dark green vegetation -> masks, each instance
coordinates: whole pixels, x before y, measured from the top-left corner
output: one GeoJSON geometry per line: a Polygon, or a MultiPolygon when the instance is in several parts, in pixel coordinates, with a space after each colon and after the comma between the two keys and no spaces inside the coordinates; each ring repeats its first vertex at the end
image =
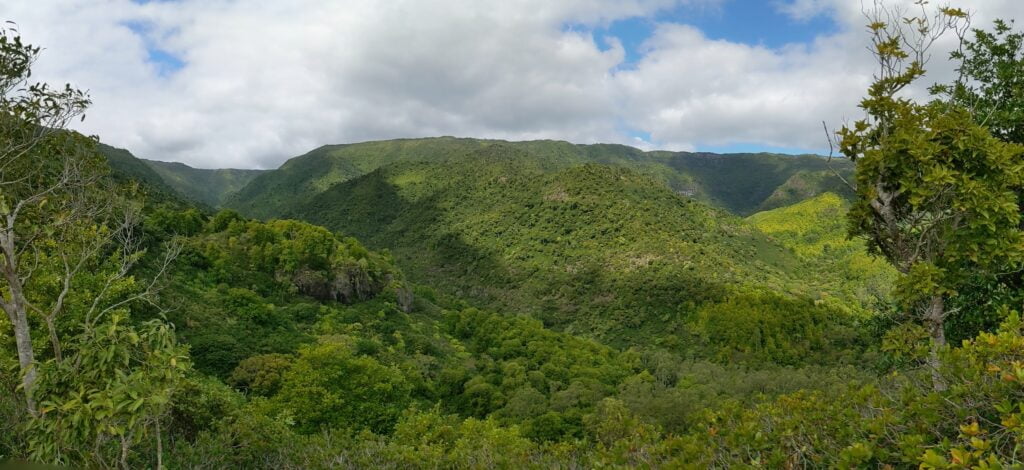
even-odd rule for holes
{"type": "MultiPolygon", "coordinates": [[[[768,200],[793,201],[792,193],[811,195],[833,189],[836,183],[820,176],[831,165],[824,158],[813,156],[793,156],[770,154],[720,154],[676,152],[648,152],[622,145],[579,145],[558,141],[507,142],[501,141],[443,137],[427,139],[406,139],[322,147],[288,161],[278,169],[261,175],[225,201],[225,205],[251,217],[266,218],[288,213],[338,183],[350,180],[392,164],[420,162],[437,163],[459,156],[488,154],[485,150],[491,147],[508,148],[529,156],[545,173],[588,163],[625,167],[652,177],[677,192],[724,208],[737,214],[746,215],[759,210],[768,200]]],[[[835,170],[848,175],[852,168],[847,160],[834,160],[831,164],[835,170]]]]}
{"type": "MultiPolygon", "coordinates": [[[[1020,305],[1020,194],[1024,193],[1024,148],[991,137],[960,108],[892,100],[881,83],[864,106],[899,107],[898,120],[864,122],[843,134],[843,150],[855,149],[861,186],[853,202],[822,168],[785,169],[776,156],[698,156],[684,165],[672,154],[547,142],[510,143],[443,138],[326,147],[257,178],[241,192],[296,220],[256,220],[187,200],[147,163],[53,125],[52,116],[75,118],[89,102],[81,93],[33,87],[4,87],[7,113],[0,113],[1,174],[0,297],[0,457],[80,468],[926,468],[1020,468],[1024,460],[1024,326],[1014,308],[1020,305]],[[923,260],[906,263],[889,244],[908,236],[928,237],[923,260]],[[938,332],[961,341],[941,345],[921,296],[952,306],[938,332]],[[887,203],[898,203],[899,233],[881,237],[887,203]],[[316,167],[339,151],[347,165],[316,167]],[[759,168],[757,178],[736,168],[759,168]],[[850,226],[866,238],[846,237],[850,226]],[[722,177],[721,187],[699,186],[722,177]],[[622,164],[628,154],[644,164],[622,164]],[[699,198],[679,194],[695,187],[699,198]],[[911,230],[921,220],[933,228],[911,230]]],[[[5,83],[21,84],[38,50],[6,32],[0,45],[5,83]]],[[[904,44],[887,38],[882,53],[904,44]]]]}
{"type": "Polygon", "coordinates": [[[179,194],[170,186],[164,180],[153,168],[144,161],[135,157],[128,150],[116,148],[101,143],[97,145],[97,149],[106,159],[109,166],[112,170],[111,176],[121,182],[135,182],[147,186],[147,193],[151,196],[158,192],[163,198],[186,199],[183,195],[179,194]]]}

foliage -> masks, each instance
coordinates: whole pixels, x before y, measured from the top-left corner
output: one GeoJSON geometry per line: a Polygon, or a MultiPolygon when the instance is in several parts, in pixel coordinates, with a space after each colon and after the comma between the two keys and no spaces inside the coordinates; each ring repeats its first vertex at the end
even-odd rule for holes
{"type": "Polygon", "coordinates": [[[837,395],[800,393],[747,409],[736,407],[707,414],[703,431],[684,436],[668,446],[682,451],[673,457],[679,461],[726,467],[740,465],[836,467],[850,468],[921,465],[925,468],[975,468],[981,460],[1000,461],[1005,465],[1019,463],[1021,458],[1015,415],[1022,399],[1016,373],[1020,366],[1021,323],[1013,314],[1009,319],[997,334],[984,333],[961,348],[944,351],[942,376],[950,388],[940,392],[932,391],[925,374],[895,375],[880,386],[853,387],[837,395]],[[992,430],[984,430],[978,423],[990,423],[992,430]]]}
{"type": "Polygon", "coordinates": [[[242,390],[247,391],[255,395],[270,396],[279,391],[281,387],[284,373],[292,367],[292,357],[284,354],[267,354],[263,355],[252,356],[240,362],[232,372],[227,381],[230,385],[242,390]]]}
{"type": "Polygon", "coordinates": [[[67,344],[72,353],[62,361],[51,361],[41,368],[38,396],[40,400],[41,416],[29,422],[27,430],[30,457],[34,460],[66,465],[76,465],[85,462],[108,467],[127,462],[129,449],[144,441],[164,438],[159,435],[160,423],[168,412],[177,387],[189,365],[185,350],[177,345],[170,327],[160,322],[152,321],[135,328],[128,324],[124,312],[116,312],[109,315],[109,321],[87,328],[67,344]]]}
{"type": "MultiPolygon", "coordinates": [[[[1021,110],[1024,97],[1024,83],[1021,79],[1024,65],[1024,34],[1014,30],[1014,21],[995,20],[990,31],[973,29],[973,40],[964,40],[962,46],[951,53],[950,60],[958,65],[959,76],[953,84],[934,85],[931,91],[938,96],[970,111],[976,123],[989,129],[993,136],[1006,142],[1024,144],[1024,115],[1021,110]]],[[[979,331],[992,331],[1002,319],[997,314],[1000,306],[1021,306],[1024,278],[1019,270],[999,273],[975,273],[969,281],[970,289],[953,299],[951,307],[964,313],[951,318],[947,328],[954,342],[971,337],[979,331]]],[[[1023,191],[1018,188],[1018,200],[1023,191]]]]}
{"type": "Polygon", "coordinates": [[[1024,49],[1024,34],[1013,30],[1014,23],[996,19],[991,30],[973,29],[973,40],[965,40],[960,48],[951,53],[951,60],[958,63],[959,79],[953,84],[934,86],[931,91],[971,111],[977,123],[988,128],[992,135],[1004,141],[1024,144],[1024,78],[1024,49]]]}
{"type": "MultiPolygon", "coordinates": [[[[201,230],[186,241],[180,262],[173,276],[175,281],[164,296],[170,306],[169,319],[182,326],[182,339],[189,344],[197,369],[226,380],[240,362],[253,355],[294,353],[301,345],[313,341],[307,331],[324,308],[313,300],[352,302],[367,300],[385,292],[393,298],[406,289],[399,271],[391,265],[388,256],[370,252],[353,239],[341,239],[324,229],[296,221],[257,222],[244,220],[230,211],[223,211],[209,218],[199,217],[201,230]]],[[[148,218],[150,234],[157,237],[170,233],[191,232],[196,223],[190,210],[180,211],[158,209],[148,218]]]]}
{"type": "Polygon", "coordinates": [[[805,268],[821,278],[836,279],[832,286],[847,298],[857,299],[861,304],[870,306],[890,298],[892,286],[898,273],[881,258],[868,254],[864,240],[848,236],[846,218],[850,205],[848,201],[832,193],[825,193],[816,197],[782,208],[757,213],[747,218],[757,228],[794,252],[805,264],[805,268]]]}
{"type": "Polygon", "coordinates": [[[298,432],[311,433],[325,428],[366,429],[380,433],[389,432],[409,401],[410,386],[398,369],[386,366],[369,357],[356,357],[346,345],[328,343],[302,349],[295,362],[284,375],[281,386],[281,392],[274,397],[273,406],[294,420],[298,432]]]}
{"type": "MultiPolygon", "coordinates": [[[[876,11],[870,29],[880,72],[860,105],[869,116],[839,131],[841,152],[856,163],[857,197],[849,213],[851,235],[865,236],[871,252],[881,254],[901,273],[895,294],[908,317],[926,324],[934,344],[930,367],[938,369],[937,348],[946,343],[945,335],[948,299],[967,289],[974,277],[1018,270],[1024,257],[1024,234],[1020,229],[1019,190],[1024,182],[1023,147],[994,138],[988,129],[974,122],[971,112],[954,103],[936,100],[922,105],[900,93],[923,76],[928,46],[949,29],[959,32],[967,14],[959,10],[941,7],[933,20],[923,17],[900,19],[894,12],[876,11]]],[[[936,371],[935,387],[942,388],[936,371]]]]}
{"type": "Polygon", "coordinates": [[[850,354],[857,350],[857,334],[849,316],[808,300],[793,300],[774,294],[752,292],[754,293],[734,295],[723,302],[704,306],[697,312],[695,329],[703,340],[711,345],[717,357],[726,362],[774,363],[782,365],[793,365],[805,363],[829,363],[831,354],[850,354]]]}
{"type": "Polygon", "coordinates": [[[759,211],[767,211],[784,207],[798,205],[802,202],[826,195],[839,196],[844,200],[850,200],[853,196],[853,190],[843,181],[851,179],[853,173],[844,161],[837,161],[841,163],[834,163],[835,167],[829,171],[813,171],[803,170],[795,173],[784,183],[776,188],[771,195],[760,204],[759,211]],[[836,176],[837,172],[842,178],[836,176]]]}

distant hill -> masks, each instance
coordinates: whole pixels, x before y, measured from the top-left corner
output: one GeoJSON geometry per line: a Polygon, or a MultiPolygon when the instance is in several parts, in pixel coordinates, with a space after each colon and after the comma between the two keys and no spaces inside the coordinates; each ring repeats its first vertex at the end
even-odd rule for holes
{"type": "Polygon", "coordinates": [[[175,190],[165,182],[163,178],[149,165],[144,161],[134,156],[127,150],[114,147],[100,143],[98,149],[106,158],[115,178],[123,180],[134,180],[170,194],[176,194],[175,190]]]}
{"type": "Polygon", "coordinates": [[[266,170],[238,169],[197,169],[181,163],[143,160],[148,165],[170,186],[180,194],[193,198],[212,207],[220,207],[223,203],[227,196],[241,189],[266,170]]]}
{"type": "MultiPolygon", "coordinates": [[[[438,138],[399,140],[324,147],[291,160],[277,170],[262,173],[200,170],[183,165],[141,161],[124,151],[107,151],[113,165],[140,179],[211,207],[222,203],[253,217],[302,219],[359,239],[375,250],[390,250],[413,281],[438,288],[442,295],[505,312],[531,315],[560,330],[592,336],[620,347],[654,341],[669,348],[692,352],[702,340],[694,322],[705,308],[765,291],[799,301],[831,298],[833,307],[846,312],[859,311],[871,296],[843,284],[845,270],[831,271],[794,248],[792,240],[731,214],[814,196],[840,183],[820,157],[761,154],[723,155],[642,151],[621,145],[578,145],[555,141],[509,142],[470,139],[438,138]],[[231,196],[225,191],[248,177],[251,181],[231,196]]],[[[771,216],[758,214],[756,221],[765,223],[771,216]]]]}
{"type": "Polygon", "coordinates": [[[220,207],[226,196],[240,189],[257,176],[265,171],[261,170],[233,169],[196,169],[181,163],[156,161],[141,159],[131,154],[128,150],[117,148],[101,143],[98,149],[107,158],[115,177],[135,180],[154,190],[198,203],[209,208],[220,207]]]}
{"type": "Polygon", "coordinates": [[[192,198],[182,194],[165,182],[163,178],[149,165],[144,161],[136,157],[126,150],[99,143],[98,148],[99,152],[106,157],[111,171],[111,175],[115,181],[126,182],[134,182],[140,185],[150,203],[168,203],[177,207],[184,207],[195,204],[206,206],[205,209],[210,209],[210,207],[192,198]]]}
{"type": "MultiPolygon", "coordinates": [[[[325,191],[333,185],[368,173],[378,168],[401,162],[434,161],[471,154],[481,149],[497,145],[509,146],[537,158],[546,172],[589,163],[623,166],[652,177],[675,191],[721,207],[739,215],[747,215],[762,209],[764,205],[778,191],[798,173],[821,175],[831,165],[823,158],[811,155],[795,156],[762,153],[754,154],[721,154],[657,151],[647,152],[628,146],[607,144],[579,145],[561,141],[508,142],[504,141],[441,137],[422,139],[404,139],[353,144],[324,146],[288,161],[278,169],[259,175],[249,184],[225,200],[223,204],[252,217],[268,218],[280,215],[325,191]]],[[[834,185],[834,175],[819,176],[821,182],[811,185],[791,183],[810,197],[834,185]]],[[[835,160],[830,164],[841,173],[849,174],[853,168],[846,160],[835,160]]]]}
{"type": "MultiPolygon", "coordinates": [[[[813,171],[807,170],[802,170],[793,174],[782,184],[776,187],[772,194],[760,204],[759,211],[769,210],[789,206],[825,193],[830,193],[844,200],[852,200],[854,193],[850,187],[830,170],[813,171]]],[[[839,174],[849,182],[852,171],[845,170],[839,174]]]]}
{"type": "Polygon", "coordinates": [[[702,305],[721,302],[734,293],[748,289],[788,293],[804,299],[827,287],[801,278],[802,262],[794,253],[736,216],[679,194],[650,176],[622,167],[591,164],[552,169],[552,161],[515,144],[489,144],[467,154],[438,161],[399,162],[333,186],[293,206],[284,216],[302,219],[358,238],[374,249],[389,249],[412,280],[436,287],[446,294],[510,313],[529,314],[565,331],[592,335],[619,346],[658,339],[668,347],[689,348],[692,316],[702,305]]]}

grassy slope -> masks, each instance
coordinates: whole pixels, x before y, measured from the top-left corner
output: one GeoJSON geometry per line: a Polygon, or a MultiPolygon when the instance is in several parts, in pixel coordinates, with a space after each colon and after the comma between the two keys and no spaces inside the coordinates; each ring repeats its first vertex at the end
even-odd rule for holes
{"type": "MultiPolygon", "coordinates": [[[[607,144],[579,145],[561,141],[543,141],[511,142],[444,137],[424,139],[405,139],[344,145],[325,146],[290,160],[277,170],[261,175],[224,202],[225,206],[234,208],[249,216],[268,218],[282,214],[336,184],[368,173],[378,168],[399,162],[437,161],[470,153],[494,145],[511,146],[541,160],[545,169],[551,171],[587,163],[598,163],[628,167],[663,182],[676,191],[725,208],[737,214],[743,215],[755,212],[776,190],[799,171],[821,171],[827,168],[825,160],[814,156],[787,156],[771,154],[744,154],[722,155],[701,153],[645,152],[628,146],[607,144]]],[[[848,171],[848,163],[842,161],[834,163],[841,171],[848,171]]]]}
{"type": "Polygon", "coordinates": [[[392,165],[334,186],[286,214],[358,237],[372,247],[392,249],[399,263],[416,280],[503,311],[532,314],[569,331],[594,334],[619,346],[651,339],[685,340],[691,315],[702,303],[721,301],[740,286],[751,285],[765,289],[814,295],[823,287],[793,276],[803,271],[800,259],[739,218],[680,195],[650,177],[630,170],[602,165],[587,165],[550,170],[551,161],[531,155],[517,145],[491,145],[474,153],[440,162],[409,162],[392,165]]]}

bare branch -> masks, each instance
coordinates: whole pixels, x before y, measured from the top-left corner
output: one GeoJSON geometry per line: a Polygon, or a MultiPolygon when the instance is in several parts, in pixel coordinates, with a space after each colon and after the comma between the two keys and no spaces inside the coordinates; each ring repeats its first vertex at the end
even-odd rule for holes
{"type": "Polygon", "coordinates": [[[831,164],[834,154],[834,150],[833,133],[830,132],[825,121],[822,121],[823,127],[826,135],[826,139],[829,145],[829,152],[827,160],[827,165],[831,172],[845,184],[850,189],[856,193],[856,188],[840,174],[831,164]]]}

